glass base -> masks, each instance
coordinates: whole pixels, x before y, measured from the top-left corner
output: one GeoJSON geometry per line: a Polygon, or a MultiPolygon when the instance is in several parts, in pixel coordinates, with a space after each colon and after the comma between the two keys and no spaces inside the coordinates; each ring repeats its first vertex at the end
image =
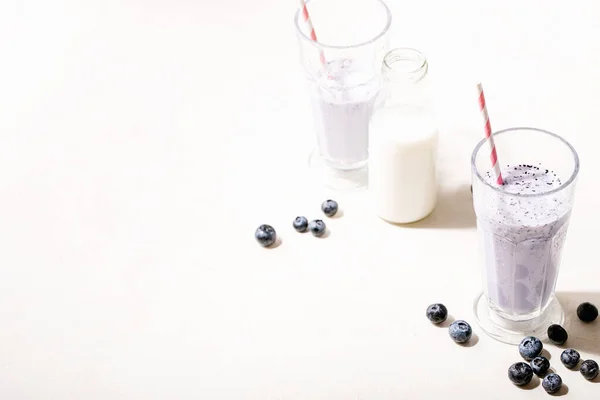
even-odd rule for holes
{"type": "Polygon", "coordinates": [[[564,313],[562,307],[555,296],[547,307],[543,315],[530,319],[522,321],[512,321],[500,316],[489,307],[485,296],[482,292],[476,299],[474,305],[474,312],[479,326],[491,337],[501,342],[509,344],[518,345],[525,336],[534,336],[543,340],[547,339],[547,328],[552,324],[563,324],[564,320],[564,313]]]}
{"type": "Polygon", "coordinates": [[[354,169],[337,169],[328,165],[316,149],[310,154],[308,162],[310,169],[316,180],[321,182],[326,187],[336,190],[362,190],[367,188],[368,182],[368,167],[366,164],[354,169]]]}

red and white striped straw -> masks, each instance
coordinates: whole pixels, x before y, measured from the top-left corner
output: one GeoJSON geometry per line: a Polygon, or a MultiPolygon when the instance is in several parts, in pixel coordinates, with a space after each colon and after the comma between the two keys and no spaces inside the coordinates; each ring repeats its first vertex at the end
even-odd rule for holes
{"type": "Polygon", "coordinates": [[[490,148],[490,158],[496,179],[498,185],[503,185],[503,179],[502,177],[496,149],[492,133],[491,126],[488,113],[483,90],[482,84],[478,83],[477,85],[479,93],[479,104],[483,119],[486,138],[490,148]]]}
{"type": "MultiPolygon", "coordinates": [[[[303,18],[308,28],[310,37],[313,41],[317,42],[317,38],[316,33],[308,12],[307,6],[304,0],[299,0],[301,5],[303,18]]],[[[326,61],[323,49],[319,47],[320,59],[321,62],[324,67],[326,66],[326,61]]]]}

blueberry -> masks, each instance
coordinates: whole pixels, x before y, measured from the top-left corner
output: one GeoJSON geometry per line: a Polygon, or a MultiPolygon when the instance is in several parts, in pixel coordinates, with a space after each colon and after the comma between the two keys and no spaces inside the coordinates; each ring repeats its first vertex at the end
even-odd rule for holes
{"type": "Polygon", "coordinates": [[[338,204],[335,200],[328,199],[322,203],[321,208],[325,215],[329,217],[332,217],[337,213],[338,209],[338,204]]]}
{"type": "Polygon", "coordinates": [[[568,335],[565,329],[561,326],[557,324],[553,324],[548,327],[547,331],[548,337],[552,343],[557,345],[561,345],[565,343],[568,339],[568,335]]]}
{"type": "Polygon", "coordinates": [[[321,236],[325,233],[326,229],[326,227],[325,223],[321,220],[313,220],[308,224],[308,228],[313,235],[317,237],[321,236]]]}
{"type": "Polygon", "coordinates": [[[426,315],[429,320],[435,324],[443,323],[447,318],[448,313],[447,309],[444,305],[440,303],[436,303],[429,306],[426,311],[426,315]]]}
{"type": "Polygon", "coordinates": [[[599,367],[597,363],[595,361],[591,360],[585,360],[587,361],[583,361],[580,367],[580,372],[583,376],[584,378],[588,380],[592,380],[596,378],[598,376],[599,372],[599,367]]]}
{"type": "Polygon", "coordinates": [[[517,362],[509,367],[508,372],[508,376],[511,382],[518,386],[522,386],[528,384],[531,380],[533,376],[533,372],[531,366],[523,362],[517,362]]]}
{"type": "Polygon", "coordinates": [[[580,320],[584,322],[591,322],[595,320],[598,316],[598,310],[595,305],[588,302],[584,302],[578,306],[577,310],[577,314],[580,320]]]}
{"type": "Polygon", "coordinates": [[[307,230],[308,226],[308,221],[306,217],[302,216],[299,216],[294,219],[293,224],[294,229],[299,232],[304,232],[307,230]]]}
{"type": "Polygon", "coordinates": [[[539,356],[543,349],[543,344],[539,339],[535,337],[530,336],[524,338],[519,345],[519,352],[525,360],[530,361],[536,357],[539,356]]]}
{"type": "Polygon", "coordinates": [[[563,351],[560,357],[561,361],[566,367],[571,369],[575,367],[579,361],[580,359],[580,354],[575,350],[570,348],[563,351]]]}
{"type": "Polygon", "coordinates": [[[530,365],[534,373],[539,376],[544,376],[547,372],[550,367],[550,363],[548,359],[542,356],[538,356],[531,360],[530,365]]]}
{"type": "Polygon", "coordinates": [[[265,224],[259,226],[255,232],[255,237],[258,242],[261,246],[266,247],[271,246],[276,240],[276,231],[272,226],[265,224]]]}
{"type": "Polygon", "coordinates": [[[449,328],[449,334],[452,339],[457,343],[464,343],[470,339],[472,334],[472,329],[470,325],[466,322],[462,320],[457,320],[452,323],[449,328]]]}
{"type": "Polygon", "coordinates": [[[542,382],[542,386],[547,393],[551,394],[555,393],[559,391],[562,385],[562,381],[561,377],[557,374],[553,373],[551,373],[544,378],[542,382]]]}

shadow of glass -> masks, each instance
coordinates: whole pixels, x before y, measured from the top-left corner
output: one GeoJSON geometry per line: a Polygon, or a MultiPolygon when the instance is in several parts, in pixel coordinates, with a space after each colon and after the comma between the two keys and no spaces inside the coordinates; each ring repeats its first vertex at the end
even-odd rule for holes
{"type": "Polygon", "coordinates": [[[582,322],[577,316],[576,310],[579,304],[587,301],[600,306],[600,292],[557,292],[557,296],[564,309],[565,319],[563,326],[566,330],[568,334],[567,342],[557,347],[564,348],[572,348],[578,351],[590,353],[596,355],[600,355],[600,318],[590,323],[582,322]]]}
{"type": "Polygon", "coordinates": [[[470,191],[470,183],[452,188],[440,188],[436,207],[430,215],[419,221],[408,224],[396,224],[394,225],[410,228],[472,228],[476,227],[476,221],[472,201],[472,195],[470,191]]]}

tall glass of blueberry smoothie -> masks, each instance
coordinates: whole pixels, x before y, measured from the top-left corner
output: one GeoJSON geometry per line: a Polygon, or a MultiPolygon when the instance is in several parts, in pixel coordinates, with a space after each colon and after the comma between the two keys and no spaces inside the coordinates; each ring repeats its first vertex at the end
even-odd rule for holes
{"type": "Polygon", "coordinates": [[[318,150],[311,155],[310,164],[322,177],[326,185],[336,188],[360,188],[366,185],[366,167],[368,159],[368,131],[370,118],[381,88],[382,60],[388,49],[388,32],[391,22],[391,12],[382,0],[307,0],[306,5],[309,18],[301,7],[294,18],[300,48],[301,62],[308,81],[318,150]]]}
{"type": "Polygon", "coordinates": [[[475,302],[475,313],[482,328],[491,336],[503,342],[518,344],[525,335],[543,337],[549,325],[563,322],[563,311],[555,296],[555,288],[572,207],[575,184],[579,169],[579,158],[573,147],[561,137],[549,132],[532,128],[512,128],[495,133],[494,138],[505,185],[497,186],[491,167],[490,150],[485,139],[476,146],[472,155],[472,170],[473,200],[482,252],[483,293],[475,302]]]}

